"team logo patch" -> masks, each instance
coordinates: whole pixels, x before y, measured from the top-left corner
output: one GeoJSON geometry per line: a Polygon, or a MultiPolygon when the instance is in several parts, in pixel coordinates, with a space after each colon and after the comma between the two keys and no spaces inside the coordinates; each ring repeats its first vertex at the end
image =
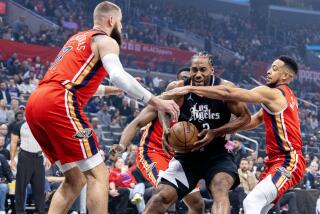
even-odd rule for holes
{"type": "Polygon", "coordinates": [[[146,173],[149,174],[155,166],[157,163],[158,162],[153,162],[150,164],[149,165],[146,170],[146,173]]]}
{"type": "Polygon", "coordinates": [[[80,130],[74,135],[73,136],[74,138],[81,139],[86,139],[92,136],[93,132],[94,131],[90,128],[86,128],[82,130],[80,130]]]}
{"type": "Polygon", "coordinates": [[[292,178],[291,177],[291,174],[288,170],[283,167],[279,167],[278,170],[278,171],[288,179],[292,178]]]}

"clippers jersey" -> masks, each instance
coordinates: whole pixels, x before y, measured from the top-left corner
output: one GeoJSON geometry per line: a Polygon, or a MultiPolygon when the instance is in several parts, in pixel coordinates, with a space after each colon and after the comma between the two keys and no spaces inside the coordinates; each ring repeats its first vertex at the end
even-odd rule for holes
{"type": "Polygon", "coordinates": [[[68,90],[74,94],[76,93],[77,100],[81,105],[85,105],[89,98],[97,91],[98,87],[105,77],[108,75],[104,68],[100,59],[95,58],[94,54],[91,49],[91,41],[93,36],[98,35],[107,35],[103,32],[98,30],[87,30],[79,33],[71,37],[65,44],[57,56],[44,78],[39,84],[50,83],[56,82],[61,84],[68,90]]]}
{"type": "Polygon", "coordinates": [[[301,152],[302,148],[302,140],[300,132],[300,124],[298,112],[298,104],[296,96],[288,86],[289,85],[280,85],[276,88],[281,91],[285,97],[287,101],[287,107],[282,111],[277,113],[273,113],[268,110],[263,104],[263,118],[265,123],[266,131],[266,151],[269,156],[274,156],[280,154],[289,153],[293,151],[301,152]]]}
{"type": "MultiPolygon", "coordinates": [[[[219,100],[202,97],[195,95],[197,94],[189,93],[184,96],[184,101],[182,107],[180,108],[180,112],[179,121],[188,121],[194,124],[198,128],[199,133],[204,129],[214,129],[220,127],[229,122],[231,117],[231,113],[223,100],[219,100]]],[[[226,141],[224,136],[213,138],[213,142],[207,146],[214,146],[215,148],[219,147],[224,149],[224,146],[226,141]]],[[[211,85],[220,85],[222,80],[220,78],[212,76],[210,82],[211,85]]],[[[184,85],[191,85],[191,80],[189,79],[184,82],[184,85]]]]}

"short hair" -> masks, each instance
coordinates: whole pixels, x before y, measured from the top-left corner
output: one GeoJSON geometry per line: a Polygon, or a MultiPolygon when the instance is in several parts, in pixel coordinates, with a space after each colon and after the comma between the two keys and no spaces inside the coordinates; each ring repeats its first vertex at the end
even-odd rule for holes
{"type": "Polygon", "coordinates": [[[185,71],[189,71],[188,72],[190,71],[190,67],[183,67],[179,69],[176,75],[177,75],[178,78],[179,74],[185,71]]]}
{"type": "Polygon", "coordinates": [[[241,161],[245,161],[249,162],[250,161],[246,158],[241,158],[240,163],[241,161]]]}
{"type": "Polygon", "coordinates": [[[208,62],[211,67],[213,67],[213,56],[207,52],[205,51],[201,51],[199,52],[198,52],[192,56],[191,60],[192,58],[192,60],[197,57],[204,57],[208,58],[208,62]]]}
{"type": "Polygon", "coordinates": [[[287,67],[295,73],[296,76],[298,73],[298,65],[294,59],[288,56],[283,55],[279,57],[278,58],[278,59],[284,62],[287,67]]]}
{"type": "Polygon", "coordinates": [[[99,17],[97,17],[99,13],[108,13],[112,11],[119,11],[121,10],[120,7],[113,3],[108,1],[104,1],[100,3],[95,7],[93,14],[93,16],[94,20],[98,18],[99,17]]]}

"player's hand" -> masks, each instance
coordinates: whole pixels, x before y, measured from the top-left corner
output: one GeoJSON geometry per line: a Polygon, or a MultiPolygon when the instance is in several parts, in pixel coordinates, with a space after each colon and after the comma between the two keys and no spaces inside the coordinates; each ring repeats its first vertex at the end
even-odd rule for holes
{"type": "Polygon", "coordinates": [[[155,107],[156,107],[158,111],[168,112],[170,114],[173,121],[178,121],[178,118],[180,113],[180,109],[178,105],[177,105],[175,101],[171,100],[162,100],[158,98],[154,98],[158,101],[155,103],[155,107]]]}
{"type": "Polygon", "coordinates": [[[109,158],[114,161],[115,161],[115,159],[125,151],[125,147],[121,144],[113,144],[110,149],[109,154],[109,158]]]}
{"type": "Polygon", "coordinates": [[[17,168],[17,164],[15,160],[16,159],[12,159],[10,162],[10,167],[12,171],[16,171],[17,170],[16,166],[17,168]]]}
{"type": "Polygon", "coordinates": [[[164,92],[163,95],[171,97],[169,96],[182,96],[187,94],[190,93],[191,86],[185,86],[181,87],[178,87],[168,91],[164,92]]]}
{"type": "Polygon", "coordinates": [[[168,127],[167,129],[163,129],[162,142],[162,148],[165,153],[168,157],[171,157],[170,152],[170,151],[174,151],[173,150],[170,146],[168,142],[168,137],[170,132],[168,127]]]}
{"type": "Polygon", "coordinates": [[[114,189],[115,190],[110,190],[109,193],[112,197],[116,197],[120,195],[119,194],[118,190],[114,189]]]}
{"type": "Polygon", "coordinates": [[[194,149],[193,147],[192,152],[198,150],[207,145],[217,136],[214,129],[203,129],[198,135],[198,137],[201,139],[197,141],[192,145],[194,145],[194,149]]]}

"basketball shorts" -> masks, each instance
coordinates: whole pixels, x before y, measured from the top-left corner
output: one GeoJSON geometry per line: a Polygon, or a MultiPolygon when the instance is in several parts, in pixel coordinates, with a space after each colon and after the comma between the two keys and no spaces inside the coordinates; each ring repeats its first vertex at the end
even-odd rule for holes
{"type": "Polygon", "coordinates": [[[139,148],[137,152],[137,165],[143,175],[154,188],[156,188],[156,182],[160,171],[163,171],[167,169],[170,161],[172,157],[167,156],[162,149],[154,149],[149,147],[139,146],[139,148]]]}
{"type": "Polygon", "coordinates": [[[80,170],[84,171],[93,168],[98,165],[103,161],[101,156],[98,152],[98,141],[96,136],[88,119],[85,115],[82,109],[83,108],[82,104],[77,101],[76,95],[66,89],[61,85],[56,83],[42,85],[30,96],[26,108],[26,119],[35,138],[38,142],[46,156],[50,161],[52,163],[59,161],[58,164],[62,166],[68,163],[68,166],[61,168],[65,171],[75,164],[79,166],[85,166],[80,170]],[[91,163],[85,163],[81,160],[87,160],[91,163]]]}
{"type": "Polygon", "coordinates": [[[211,154],[209,149],[204,151],[199,151],[187,153],[176,153],[174,157],[170,162],[167,170],[159,172],[159,176],[157,182],[160,183],[169,184],[174,187],[177,191],[179,199],[181,199],[189,193],[195,188],[197,184],[200,179],[204,179],[208,187],[212,179],[217,173],[222,172],[227,173],[233,177],[234,183],[231,189],[233,189],[238,186],[240,182],[237,170],[237,167],[234,161],[233,154],[225,152],[217,154],[211,154]]]}
{"type": "Polygon", "coordinates": [[[279,155],[274,157],[267,160],[265,164],[265,168],[260,177],[259,182],[271,174],[272,180],[278,191],[277,196],[273,202],[275,205],[278,201],[286,191],[295,186],[302,180],[305,174],[306,169],[306,165],[305,160],[302,154],[299,154],[294,151],[285,155],[279,155]]]}

